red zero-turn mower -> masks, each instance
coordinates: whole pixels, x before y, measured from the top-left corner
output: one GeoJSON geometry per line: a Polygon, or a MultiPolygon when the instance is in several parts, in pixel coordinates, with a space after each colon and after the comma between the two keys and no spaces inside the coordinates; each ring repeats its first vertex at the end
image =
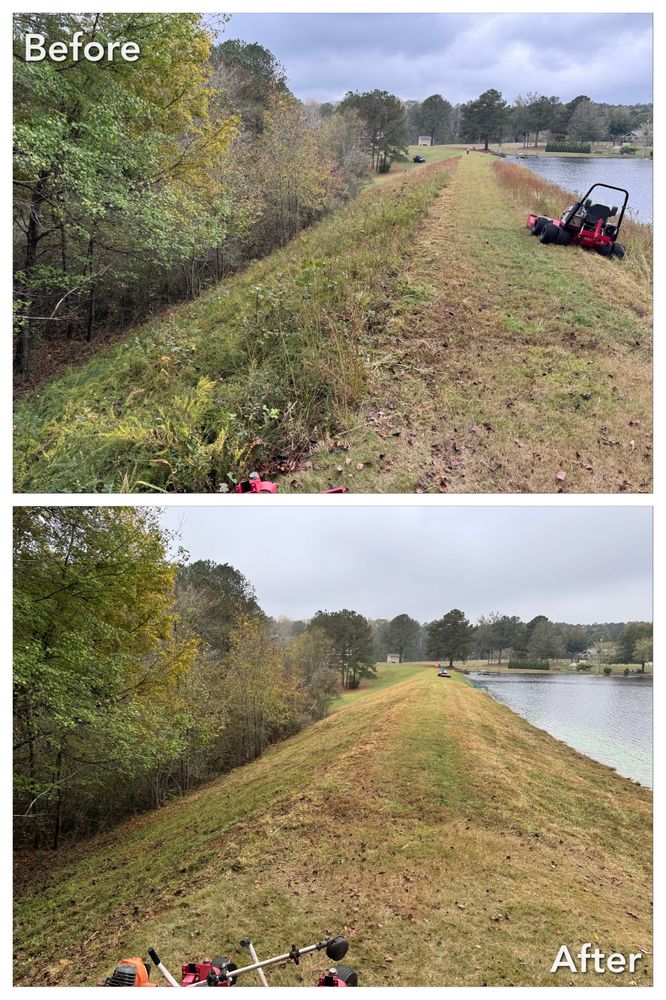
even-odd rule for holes
{"type": "MultiPolygon", "coordinates": [[[[234,488],[232,492],[239,493],[277,493],[279,488],[277,484],[270,481],[262,480],[258,472],[251,472],[247,480],[239,482],[234,488]]],[[[337,487],[320,492],[328,494],[339,493],[348,493],[347,487],[337,487]]]]}
{"type": "MultiPolygon", "coordinates": [[[[162,974],[170,987],[222,987],[235,986],[240,976],[250,973],[256,974],[262,986],[269,986],[263,970],[271,966],[285,964],[291,961],[298,965],[301,956],[323,950],[335,966],[320,976],[316,985],[320,987],[349,987],[358,985],[358,975],[349,967],[337,964],[346,955],[349,945],[343,936],[335,936],[300,949],[293,945],[289,952],[261,961],[259,960],[251,940],[245,939],[239,944],[249,952],[253,963],[240,968],[228,957],[218,957],[197,962],[189,962],[182,965],[180,981],[176,979],[161,961],[156,951],[152,948],[147,949],[151,961],[162,974]]],[[[139,958],[129,958],[121,961],[106,982],[106,986],[134,986],[149,987],[158,985],[150,982],[151,963],[139,958]]]]}
{"type": "Polygon", "coordinates": [[[617,241],[629,196],[625,189],[603,184],[594,184],[582,199],[565,209],[559,220],[533,214],[528,215],[527,224],[533,235],[539,235],[541,243],[552,243],[562,245],[576,244],[588,249],[593,249],[603,256],[614,256],[621,259],[625,256],[625,247],[617,241]],[[623,202],[620,211],[616,205],[611,207],[595,202],[591,196],[596,187],[619,192],[623,195],[623,202]]]}

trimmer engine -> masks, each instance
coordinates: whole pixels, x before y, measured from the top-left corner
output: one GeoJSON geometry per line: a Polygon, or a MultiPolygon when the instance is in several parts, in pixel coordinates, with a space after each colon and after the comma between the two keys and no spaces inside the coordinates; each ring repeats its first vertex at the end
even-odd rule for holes
{"type": "Polygon", "coordinates": [[[142,986],[155,986],[149,981],[150,971],[150,963],[146,963],[143,959],[136,957],[124,959],[116,966],[111,976],[106,979],[105,985],[115,987],[142,986]]]}

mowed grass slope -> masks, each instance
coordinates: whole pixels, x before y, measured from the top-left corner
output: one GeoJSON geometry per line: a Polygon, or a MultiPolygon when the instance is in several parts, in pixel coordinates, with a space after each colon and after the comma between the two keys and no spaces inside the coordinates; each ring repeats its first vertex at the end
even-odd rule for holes
{"type": "MultiPolygon", "coordinates": [[[[88,843],[17,867],[15,941],[17,984],[89,985],[105,976],[119,957],[155,945],[168,965],[231,948],[248,933],[262,955],[275,954],[295,941],[304,945],[326,933],[345,932],[351,943],[348,962],[358,969],[363,985],[450,985],[567,984],[574,978],[566,970],[554,976],[548,971],[561,944],[593,941],[606,951],[649,953],[638,975],[574,977],[579,984],[612,985],[650,982],[651,797],[649,793],[539,731],[460,678],[438,679],[433,669],[420,669],[406,679],[358,698],[258,760],[191,796],[88,843]]],[[[327,959],[316,958],[273,975],[274,984],[311,984],[327,959]]]]}
{"type": "Polygon", "coordinates": [[[649,492],[652,484],[652,388],[651,229],[629,222],[622,234],[629,254],[621,263],[575,247],[543,246],[524,225],[530,210],[558,216],[573,196],[518,167],[477,152],[462,156],[450,183],[422,223],[404,271],[402,292],[375,335],[369,355],[374,358],[362,412],[349,437],[351,446],[342,463],[324,441],[313,457],[313,469],[300,478],[300,489],[316,489],[336,470],[355,492],[649,492]]]}
{"type": "Polygon", "coordinates": [[[313,441],[345,424],[361,403],[367,372],[365,361],[367,338],[402,285],[401,271],[412,237],[429,206],[447,181],[452,162],[430,166],[376,190],[372,186],[347,205],[278,251],[188,304],[170,310],[87,363],[29,393],[17,403],[15,422],[15,490],[45,492],[171,491],[182,492],[213,491],[246,475],[256,466],[289,469],[313,441]]]}

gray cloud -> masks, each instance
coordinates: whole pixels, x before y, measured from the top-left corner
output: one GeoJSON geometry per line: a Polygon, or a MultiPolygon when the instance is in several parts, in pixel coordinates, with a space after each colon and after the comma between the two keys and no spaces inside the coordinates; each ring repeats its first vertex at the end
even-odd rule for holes
{"type": "Polygon", "coordinates": [[[181,529],[181,539],[191,558],[231,563],[252,582],[266,613],[307,619],[318,609],[352,608],[370,617],[391,617],[405,611],[420,620],[430,620],[457,606],[473,620],[490,611],[519,615],[526,620],[541,612],[556,621],[587,622],[651,618],[651,509],[643,507],[333,507],[271,507],[260,502],[251,507],[174,507],[162,509],[162,522],[171,529],[181,529]]]}
{"type": "Polygon", "coordinates": [[[328,101],[340,99],[347,90],[387,89],[404,99],[422,99],[432,93],[441,93],[454,103],[469,100],[490,87],[497,87],[509,101],[528,91],[560,96],[564,102],[582,93],[598,101],[613,103],[640,103],[652,100],[652,18],[650,14],[233,14],[223,36],[259,42],[271,50],[285,66],[291,88],[298,97],[328,101]]]}

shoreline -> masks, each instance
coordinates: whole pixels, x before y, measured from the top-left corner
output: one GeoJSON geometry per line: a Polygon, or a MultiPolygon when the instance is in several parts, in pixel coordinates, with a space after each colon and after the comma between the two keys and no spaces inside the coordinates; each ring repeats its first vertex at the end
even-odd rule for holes
{"type": "MultiPolygon", "coordinates": [[[[616,775],[653,794],[653,785],[645,783],[629,775],[623,774],[613,765],[592,755],[589,751],[583,750],[552,732],[551,730],[537,724],[512,706],[503,701],[481,681],[478,685],[472,680],[466,678],[470,684],[489,696],[496,704],[500,705],[508,710],[538,731],[548,734],[549,737],[566,746],[590,760],[607,768],[616,775]]],[[[528,676],[535,677],[540,675],[536,672],[519,672],[522,677],[528,676]]],[[[506,676],[508,672],[491,675],[489,679],[506,676]]],[[[570,672],[570,674],[556,674],[551,676],[578,676],[570,672]]],[[[652,675],[646,675],[650,679],[652,683],[652,675]]],[[[618,679],[617,675],[615,678],[603,678],[605,679],[618,679]]],[[[631,679],[622,677],[622,681],[631,679]]],[[[601,675],[583,675],[587,676],[603,676],[601,675]]]]}

